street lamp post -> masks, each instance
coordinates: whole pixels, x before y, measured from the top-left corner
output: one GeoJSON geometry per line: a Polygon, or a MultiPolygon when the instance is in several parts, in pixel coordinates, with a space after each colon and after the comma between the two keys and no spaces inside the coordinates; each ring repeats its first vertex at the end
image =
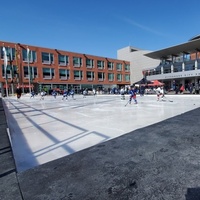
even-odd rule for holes
{"type": "Polygon", "coordinates": [[[31,84],[30,86],[31,79],[31,75],[30,66],[29,53],[30,51],[28,47],[27,48],[27,55],[28,67],[29,81],[29,92],[31,95],[31,84]]]}
{"type": "Polygon", "coordinates": [[[6,95],[8,98],[8,90],[7,77],[7,67],[8,61],[6,48],[4,47],[4,43],[3,45],[4,59],[4,65],[5,77],[6,91],[6,95]]]}
{"type": "Polygon", "coordinates": [[[13,50],[9,49],[9,55],[8,53],[10,63],[10,67],[11,79],[11,86],[12,96],[14,96],[14,91],[13,78],[14,80],[13,73],[13,58],[12,51],[13,50]]]}

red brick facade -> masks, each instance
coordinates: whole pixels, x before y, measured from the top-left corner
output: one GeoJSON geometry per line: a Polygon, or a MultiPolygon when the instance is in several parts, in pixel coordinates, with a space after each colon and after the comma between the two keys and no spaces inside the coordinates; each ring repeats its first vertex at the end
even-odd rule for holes
{"type": "Polygon", "coordinates": [[[5,89],[5,77],[3,51],[3,45],[7,50],[7,55],[12,54],[10,58],[8,55],[8,66],[6,71],[8,79],[8,86],[13,82],[14,88],[19,84],[24,88],[29,88],[29,69],[33,75],[30,81],[31,85],[34,85],[34,90],[38,91],[40,84],[49,88],[58,88],[62,89],[68,87],[72,87],[75,85],[80,88],[86,86],[93,87],[98,89],[98,85],[109,87],[113,87],[114,84],[117,87],[125,86],[126,85],[130,85],[130,62],[126,61],[102,57],[77,53],[54,49],[39,47],[28,45],[23,44],[6,42],[0,41],[1,52],[0,67],[1,65],[0,76],[0,81],[5,89]],[[29,56],[29,62],[27,59],[27,47],[31,53],[29,56]],[[102,63],[102,66],[98,65],[102,63]]]}

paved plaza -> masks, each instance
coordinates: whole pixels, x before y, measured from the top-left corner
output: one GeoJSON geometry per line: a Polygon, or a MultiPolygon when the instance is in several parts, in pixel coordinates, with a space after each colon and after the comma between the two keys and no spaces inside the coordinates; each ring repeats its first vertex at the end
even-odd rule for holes
{"type": "MultiPolygon", "coordinates": [[[[0,163],[0,179],[2,183],[0,187],[0,199],[14,200],[109,200],[200,200],[200,164],[199,159],[200,153],[200,95],[167,95],[165,101],[158,101],[154,95],[137,96],[138,103],[125,106],[128,101],[128,95],[125,100],[121,100],[119,95],[108,95],[88,96],[84,98],[80,95],[75,95],[75,100],[71,99],[62,102],[62,96],[57,96],[56,100],[51,96],[47,96],[41,101],[39,96],[32,99],[27,95],[18,100],[14,97],[4,98],[3,103],[9,129],[12,151],[16,166],[16,172],[13,162],[8,142],[0,141],[0,158],[7,161],[0,163]]],[[[0,127],[4,132],[5,139],[5,119],[0,127]]],[[[0,118],[3,119],[3,111],[0,118]]]]}

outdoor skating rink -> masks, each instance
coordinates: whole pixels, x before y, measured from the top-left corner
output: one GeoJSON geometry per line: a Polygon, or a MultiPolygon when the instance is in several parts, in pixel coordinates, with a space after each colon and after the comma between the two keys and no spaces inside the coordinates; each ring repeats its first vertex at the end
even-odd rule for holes
{"type": "Polygon", "coordinates": [[[56,99],[52,96],[45,96],[44,100],[40,100],[40,95],[30,99],[30,95],[24,95],[18,101],[16,96],[3,99],[6,115],[8,122],[10,136],[16,165],[18,172],[24,171],[47,162],[54,160],[92,146],[120,136],[134,130],[153,124],[197,108],[200,106],[200,95],[166,95],[166,101],[157,101],[156,95],[137,96],[138,104],[124,105],[128,102],[129,96],[126,96],[125,100],[121,100],[120,95],[107,95],[87,96],[84,99],[82,95],[75,95],[75,101],[70,97],[65,101],[62,100],[62,96],[57,96],[56,99]]]}

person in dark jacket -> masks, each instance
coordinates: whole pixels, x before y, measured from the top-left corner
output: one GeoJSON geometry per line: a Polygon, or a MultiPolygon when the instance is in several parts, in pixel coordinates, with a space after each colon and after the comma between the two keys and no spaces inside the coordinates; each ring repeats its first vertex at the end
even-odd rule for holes
{"type": "Polygon", "coordinates": [[[18,99],[20,99],[22,92],[21,88],[18,86],[16,90],[17,98],[18,99]]]}

